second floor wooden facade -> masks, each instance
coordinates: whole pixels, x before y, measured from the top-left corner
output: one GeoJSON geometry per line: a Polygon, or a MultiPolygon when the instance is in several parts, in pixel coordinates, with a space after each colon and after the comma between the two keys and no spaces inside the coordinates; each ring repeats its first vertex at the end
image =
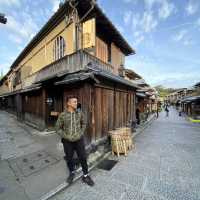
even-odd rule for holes
{"type": "Polygon", "coordinates": [[[109,20],[103,13],[97,4],[91,9],[92,5],[90,0],[82,1],[78,0],[75,9],[67,0],[57,11],[35,37],[31,41],[14,62],[11,67],[10,70],[0,83],[0,94],[17,90],[22,89],[32,84],[36,81],[39,81],[45,78],[64,72],[72,72],[80,69],[87,65],[90,61],[95,62],[97,67],[108,71],[118,75],[120,67],[124,67],[125,60],[125,56],[135,53],[125,40],[109,20]],[[86,17],[85,14],[90,8],[91,11],[86,17]],[[84,52],[80,50],[84,48],[84,52]]]}

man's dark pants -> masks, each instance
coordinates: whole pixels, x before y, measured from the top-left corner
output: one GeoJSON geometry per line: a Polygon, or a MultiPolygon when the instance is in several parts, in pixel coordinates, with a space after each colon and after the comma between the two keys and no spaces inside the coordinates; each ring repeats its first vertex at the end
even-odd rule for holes
{"type": "Polygon", "coordinates": [[[61,141],[63,144],[65,155],[66,160],[70,173],[74,171],[74,162],[73,158],[74,152],[76,152],[79,160],[82,167],[82,170],[84,175],[88,174],[88,170],[87,159],[85,148],[84,139],[82,136],[81,139],[77,141],[73,142],[67,140],[63,138],[62,137],[61,141]]]}

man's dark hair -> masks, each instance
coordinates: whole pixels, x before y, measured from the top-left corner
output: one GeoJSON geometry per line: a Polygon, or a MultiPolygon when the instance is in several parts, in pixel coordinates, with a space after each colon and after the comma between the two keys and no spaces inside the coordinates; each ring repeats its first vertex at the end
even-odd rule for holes
{"type": "Polygon", "coordinates": [[[78,99],[78,97],[74,95],[69,95],[70,96],[67,96],[66,101],[67,103],[70,99],[74,98],[78,99]]]}

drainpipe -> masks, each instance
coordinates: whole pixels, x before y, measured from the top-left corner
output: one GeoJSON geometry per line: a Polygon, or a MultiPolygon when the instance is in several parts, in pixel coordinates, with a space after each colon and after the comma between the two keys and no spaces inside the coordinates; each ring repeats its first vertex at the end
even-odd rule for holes
{"type": "Polygon", "coordinates": [[[78,49],[78,43],[77,28],[77,17],[78,13],[76,7],[78,4],[77,2],[75,5],[75,0],[69,0],[69,4],[72,9],[72,17],[75,13],[75,21],[74,19],[75,27],[75,48],[76,52],[78,49]]]}
{"type": "MultiPolygon", "coordinates": [[[[83,67],[83,28],[82,23],[83,21],[89,14],[94,8],[96,3],[96,0],[91,0],[90,2],[91,6],[90,8],[78,22],[75,22],[76,30],[76,51],[78,50],[79,42],[79,32],[81,35],[81,43],[80,54],[80,58],[81,70],[83,67]]],[[[76,7],[79,4],[74,5],[72,4],[76,1],[74,0],[70,0],[69,3],[70,6],[75,10],[76,10],[76,13],[78,13],[76,7]]]]}
{"type": "Polygon", "coordinates": [[[78,32],[82,33],[81,34],[81,50],[80,48],[81,52],[80,50],[81,54],[81,58],[80,56],[81,60],[81,68],[83,68],[83,47],[84,49],[83,44],[83,27],[82,23],[83,21],[89,14],[94,8],[96,3],[96,0],[91,0],[90,5],[91,3],[91,7],[79,21],[78,24],[78,32]]]}

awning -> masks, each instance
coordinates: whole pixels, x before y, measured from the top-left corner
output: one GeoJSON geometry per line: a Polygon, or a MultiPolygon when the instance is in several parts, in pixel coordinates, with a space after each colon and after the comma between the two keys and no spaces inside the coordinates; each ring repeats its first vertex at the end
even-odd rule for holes
{"type": "Polygon", "coordinates": [[[32,91],[37,90],[39,90],[41,88],[41,84],[36,84],[31,86],[30,86],[23,89],[22,89],[15,91],[3,94],[4,95],[0,95],[0,98],[11,96],[17,94],[19,94],[32,91]]]}
{"type": "Polygon", "coordinates": [[[136,95],[136,96],[145,98],[147,96],[143,93],[141,93],[137,92],[136,95]]]}
{"type": "Polygon", "coordinates": [[[150,97],[151,100],[155,100],[156,98],[154,95],[150,97]]]}
{"type": "Polygon", "coordinates": [[[33,85],[25,88],[20,91],[19,93],[24,93],[32,91],[35,91],[41,89],[42,85],[41,87],[41,84],[36,84],[38,85],[33,85]]]}
{"type": "Polygon", "coordinates": [[[89,79],[96,81],[94,82],[100,82],[95,78],[94,74],[90,73],[79,72],[79,73],[70,74],[66,75],[63,79],[54,83],[54,85],[61,85],[66,84],[64,85],[69,84],[70,84],[86,80],[90,80],[89,79]]]}
{"type": "Polygon", "coordinates": [[[11,96],[16,94],[20,91],[18,90],[19,91],[15,91],[7,93],[0,95],[0,98],[11,96]]]}
{"type": "Polygon", "coordinates": [[[106,79],[111,80],[115,82],[120,83],[133,88],[141,88],[136,84],[132,83],[132,81],[129,81],[119,76],[113,74],[109,72],[105,71],[101,70],[103,71],[98,70],[100,71],[94,71],[94,73],[96,76],[100,76],[106,79]]]}
{"type": "Polygon", "coordinates": [[[135,88],[139,88],[138,85],[135,84],[130,81],[127,80],[119,76],[113,74],[109,72],[105,71],[92,67],[87,67],[89,68],[75,73],[69,74],[68,74],[62,79],[54,83],[54,85],[69,84],[85,80],[89,79],[92,80],[97,83],[101,83],[100,82],[98,78],[101,77],[108,80],[125,85],[137,89],[135,88]]]}
{"type": "Polygon", "coordinates": [[[152,93],[148,92],[146,92],[144,93],[148,96],[152,96],[152,93]]]}
{"type": "Polygon", "coordinates": [[[200,96],[194,96],[190,97],[187,97],[182,100],[181,101],[181,102],[186,103],[190,103],[195,101],[200,100],[200,96]]]}

